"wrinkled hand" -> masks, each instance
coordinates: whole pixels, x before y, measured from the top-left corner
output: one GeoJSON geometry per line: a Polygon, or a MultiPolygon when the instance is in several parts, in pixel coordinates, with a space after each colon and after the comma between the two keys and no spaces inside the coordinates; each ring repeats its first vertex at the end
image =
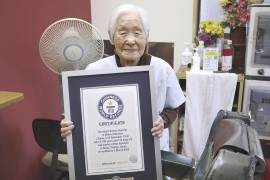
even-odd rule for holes
{"type": "Polygon", "coordinates": [[[151,130],[152,135],[160,138],[162,135],[162,134],[164,127],[164,122],[161,116],[158,116],[157,120],[153,122],[153,128],[151,130]]]}
{"type": "Polygon", "coordinates": [[[71,132],[74,127],[73,122],[69,120],[65,119],[62,119],[60,125],[61,125],[61,129],[60,132],[61,130],[61,135],[63,139],[63,141],[66,141],[66,137],[70,134],[71,134],[71,132]]]}

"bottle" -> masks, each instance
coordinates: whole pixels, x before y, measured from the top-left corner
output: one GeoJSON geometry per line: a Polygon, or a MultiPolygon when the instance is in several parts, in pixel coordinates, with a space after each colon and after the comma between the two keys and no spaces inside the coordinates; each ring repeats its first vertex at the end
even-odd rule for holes
{"type": "Polygon", "coordinates": [[[204,43],[204,41],[199,41],[199,44],[197,48],[198,48],[197,52],[199,57],[200,57],[200,67],[202,70],[203,62],[202,64],[203,57],[204,43]]]}
{"type": "Polygon", "coordinates": [[[192,63],[192,60],[193,54],[191,50],[191,46],[190,48],[191,44],[189,43],[185,43],[185,48],[183,52],[181,54],[181,69],[183,70],[187,70],[188,65],[192,63]]]}
{"type": "Polygon", "coordinates": [[[197,48],[194,50],[197,52],[194,53],[192,66],[191,70],[194,71],[199,71],[200,69],[200,65],[201,59],[198,52],[200,50],[197,48]]]}
{"type": "Polygon", "coordinates": [[[219,51],[219,53],[218,57],[219,55],[218,60],[219,58],[218,63],[218,70],[222,70],[222,61],[223,57],[222,56],[222,52],[224,48],[224,38],[217,38],[216,43],[216,47],[217,47],[219,51]]]}
{"type": "Polygon", "coordinates": [[[230,71],[232,68],[233,53],[232,42],[231,40],[226,40],[228,41],[224,44],[224,48],[222,52],[222,71],[230,71]]]}
{"type": "Polygon", "coordinates": [[[217,47],[206,47],[205,49],[204,47],[203,62],[203,70],[208,71],[218,71],[218,65],[219,55],[219,51],[217,47]]]}
{"type": "Polygon", "coordinates": [[[199,41],[199,44],[197,48],[197,52],[201,60],[202,58],[203,60],[203,55],[204,45],[204,41],[199,41]]]}

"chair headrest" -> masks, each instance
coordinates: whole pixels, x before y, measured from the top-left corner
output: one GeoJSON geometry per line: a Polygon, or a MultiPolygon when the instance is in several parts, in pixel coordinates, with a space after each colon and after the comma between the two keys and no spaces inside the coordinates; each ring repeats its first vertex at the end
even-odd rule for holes
{"type": "Polygon", "coordinates": [[[64,142],[61,136],[60,129],[60,122],[59,120],[45,119],[34,119],[32,123],[32,126],[35,139],[38,145],[44,149],[51,152],[56,151],[63,154],[67,153],[67,151],[66,142],[64,142]]]}

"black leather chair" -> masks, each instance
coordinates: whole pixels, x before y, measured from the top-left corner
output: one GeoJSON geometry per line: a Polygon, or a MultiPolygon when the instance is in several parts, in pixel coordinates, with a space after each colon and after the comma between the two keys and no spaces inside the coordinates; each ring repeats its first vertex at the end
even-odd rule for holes
{"type": "Polygon", "coordinates": [[[66,142],[63,141],[60,132],[60,121],[58,120],[46,119],[34,119],[32,123],[32,126],[35,139],[37,144],[45,150],[52,153],[52,154],[49,165],[49,179],[63,179],[68,177],[68,169],[66,166],[65,168],[61,167],[60,168],[61,164],[58,160],[58,154],[66,154],[67,152],[66,142]],[[57,174],[59,174],[60,173],[59,177],[57,174]]]}
{"type": "Polygon", "coordinates": [[[225,180],[229,179],[236,180],[247,180],[260,179],[265,169],[265,164],[257,134],[253,128],[249,127],[250,123],[249,116],[241,113],[225,111],[221,110],[217,115],[211,128],[205,148],[199,160],[197,162],[192,158],[170,152],[161,151],[162,159],[162,167],[164,175],[180,179],[187,177],[193,180],[225,180]]]}
{"type": "MultiPolygon", "coordinates": [[[[244,114],[225,111],[220,111],[217,116],[213,124],[203,153],[199,161],[196,161],[192,158],[170,152],[161,151],[163,175],[169,176],[179,179],[187,177],[193,180],[203,180],[230,179],[245,180],[260,177],[263,173],[265,168],[265,164],[258,139],[253,129],[249,127],[250,122],[249,117],[244,114]],[[233,130],[226,134],[223,130],[233,130]]],[[[45,119],[35,119],[33,122],[33,129],[36,141],[44,149],[53,153],[50,169],[51,178],[54,178],[55,171],[57,170],[58,157],[58,153],[66,153],[67,151],[65,142],[63,142],[60,133],[60,121],[45,119]]],[[[64,171],[64,175],[68,175],[68,170],[64,171]]],[[[60,176],[61,178],[65,176],[60,176]]]]}

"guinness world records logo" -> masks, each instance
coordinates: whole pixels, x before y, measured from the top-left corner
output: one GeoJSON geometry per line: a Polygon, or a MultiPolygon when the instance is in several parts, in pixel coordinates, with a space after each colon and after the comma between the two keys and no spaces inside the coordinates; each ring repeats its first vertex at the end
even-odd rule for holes
{"type": "Polygon", "coordinates": [[[102,179],[105,180],[134,180],[134,177],[131,177],[121,178],[118,176],[114,176],[110,179],[102,179]]]}
{"type": "Polygon", "coordinates": [[[112,180],[121,180],[121,178],[117,176],[112,177],[112,180]]]}
{"type": "Polygon", "coordinates": [[[107,119],[111,120],[115,119],[119,117],[123,111],[123,107],[124,108],[122,100],[116,95],[112,94],[108,94],[104,96],[99,100],[98,106],[98,110],[101,116],[102,116],[107,119]]]}

